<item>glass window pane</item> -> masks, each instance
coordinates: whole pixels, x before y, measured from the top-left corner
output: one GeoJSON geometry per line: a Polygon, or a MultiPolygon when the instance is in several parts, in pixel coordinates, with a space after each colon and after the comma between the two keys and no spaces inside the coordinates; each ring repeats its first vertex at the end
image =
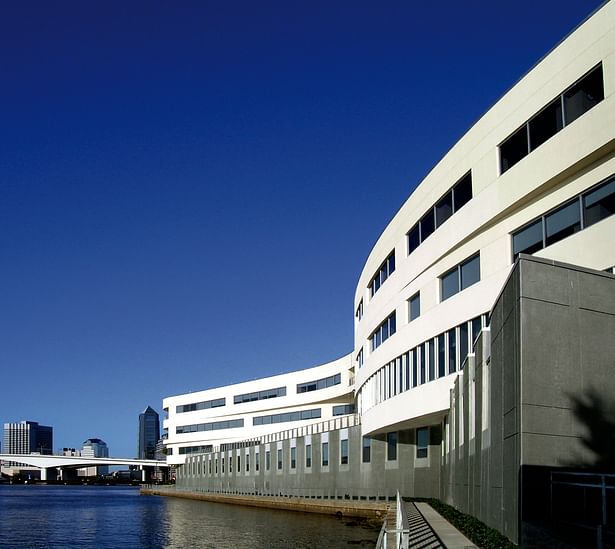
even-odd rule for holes
{"type": "Polygon", "coordinates": [[[586,194],[584,198],[584,222],[586,227],[591,225],[615,213],[615,178],[594,190],[586,194]]]}
{"type": "Polygon", "coordinates": [[[419,383],[424,384],[426,381],[426,364],[425,355],[426,357],[425,350],[425,344],[419,346],[419,363],[420,379],[419,383]]]}
{"type": "Polygon", "coordinates": [[[438,377],[442,377],[446,374],[445,353],[445,341],[444,334],[440,334],[437,338],[438,350],[438,377]]]}
{"type": "Polygon", "coordinates": [[[524,125],[500,145],[500,151],[501,173],[504,173],[528,154],[528,146],[526,125],[524,125]]]}
{"type": "Polygon", "coordinates": [[[387,460],[392,461],[397,459],[397,432],[388,432],[387,435],[387,460]]]}
{"type": "Polygon", "coordinates": [[[385,322],[381,328],[382,334],[382,340],[384,343],[389,336],[389,329],[388,322],[385,322]]]}
{"type": "Polygon", "coordinates": [[[388,264],[388,275],[386,276],[390,276],[395,270],[395,256],[394,251],[389,257],[387,262],[388,264]]]}
{"type": "Polygon", "coordinates": [[[425,241],[427,237],[433,233],[435,229],[434,216],[433,208],[420,220],[421,230],[421,242],[425,241]]]}
{"type": "Polygon", "coordinates": [[[437,203],[435,207],[436,223],[436,227],[438,227],[444,223],[453,213],[453,209],[452,192],[449,192],[437,203]]]}
{"type": "Polygon", "coordinates": [[[424,458],[428,457],[429,431],[428,427],[424,427],[416,429],[416,458],[424,458]]]}
{"type": "Polygon", "coordinates": [[[368,437],[363,436],[362,441],[362,462],[365,463],[369,463],[371,460],[371,439],[368,437]]]}
{"type": "Polygon", "coordinates": [[[462,264],[460,268],[461,272],[461,290],[465,289],[474,284],[480,280],[480,257],[481,256],[477,255],[462,264]]]}
{"type": "Polygon", "coordinates": [[[459,292],[459,280],[458,269],[456,268],[451,271],[443,276],[441,280],[442,300],[445,300],[459,292]]]}
{"type": "Polygon", "coordinates": [[[464,206],[468,202],[472,199],[472,181],[471,172],[470,172],[465,176],[457,183],[453,189],[454,212],[456,212],[464,206]]]}
{"type": "Polygon", "coordinates": [[[542,220],[538,218],[538,220],[513,234],[513,253],[515,260],[520,253],[531,254],[543,248],[542,220]]]}
{"type": "Polygon", "coordinates": [[[460,360],[460,369],[461,369],[466,358],[468,353],[468,328],[467,323],[463,323],[465,324],[460,325],[459,338],[460,360]]]}
{"type": "Polygon", "coordinates": [[[575,199],[557,210],[546,216],[545,217],[546,246],[552,244],[580,230],[581,229],[580,214],[580,207],[579,200],[575,199]]]}
{"type": "Polygon", "coordinates": [[[394,313],[389,317],[388,321],[389,327],[389,336],[395,335],[396,331],[396,314],[394,313]]]}
{"type": "Polygon", "coordinates": [[[449,363],[448,372],[453,374],[457,369],[456,344],[456,329],[454,328],[448,331],[448,365],[449,363]]]}
{"type": "Polygon", "coordinates": [[[420,244],[420,239],[419,224],[416,224],[411,230],[408,234],[408,254],[412,253],[420,244]]]}
{"type": "Polygon", "coordinates": [[[546,107],[531,120],[529,122],[530,144],[530,150],[534,150],[556,133],[562,129],[563,125],[561,107],[561,101],[559,97],[546,107]]]}
{"type": "Polygon", "coordinates": [[[472,345],[473,345],[480,332],[482,327],[481,322],[481,318],[479,317],[475,317],[471,322],[471,337],[472,345]]]}
{"type": "Polygon", "coordinates": [[[420,316],[420,294],[418,293],[409,299],[409,319],[410,321],[414,320],[420,316]]]}
{"type": "Polygon", "coordinates": [[[411,353],[412,363],[412,387],[416,387],[419,383],[418,376],[418,366],[417,353],[417,349],[415,348],[416,349],[412,349],[411,353]]]}
{"type": "Polygon", "coordinates": [[[429,372],[429,381],[435,380],[435,358],[434,343],[434,339],[427,341],[428,351],[428,356],[429,364],[428,368],[429,372]]]}
{"type": "Polygon", "coordinates": [[[569,124],[604,99],[604,92],[602,66],[600,65],[583,78],[576,84],[571,87],[568,91],[564,93],[565,116],[566,124],[569,124]]]}

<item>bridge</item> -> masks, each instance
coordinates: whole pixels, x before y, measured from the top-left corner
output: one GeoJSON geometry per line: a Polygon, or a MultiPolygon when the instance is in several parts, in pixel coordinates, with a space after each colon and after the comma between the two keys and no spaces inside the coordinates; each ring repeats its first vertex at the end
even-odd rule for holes
{"type": "Polygon", "coordinates": [[[75,456],[43,455],[41,454],[0,454],[0,461],[7,461],[20,463],[41,469],[41,480],[47,480],[47,469],[59,469],[61,478],[62,469],[109,465],[113,466],[134,465],[139,466],[143,473],[143,480],[145,480],[145,468],[156,467],[168,467],[166,460],[157,460],[101,457],[75,456]]]}

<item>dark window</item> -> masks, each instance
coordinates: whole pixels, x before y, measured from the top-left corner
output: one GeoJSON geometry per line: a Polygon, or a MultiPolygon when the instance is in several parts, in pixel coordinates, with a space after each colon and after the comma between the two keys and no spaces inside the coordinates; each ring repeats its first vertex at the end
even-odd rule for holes
{"type": "Polygon", "coordinates": [[[420,316],[420,293],[417,293],[409,299],[409,321],[414,320],[420,316]]]}
{"type": "Polygon", "coordinates": [[[435,206],[436,226],[438,227],[448,219],[453,213],[453,201],[452,192],[448,192],[435,206]]]}
{"type": "Polygon", "coordinates": [[[432,207],[423,217],[420,221],[421,233],[421,242],[423,242],[435,231],[435,225],[434,212],[432,207]]]}
{"type": "Polygon", "coordinates": [[[329,465],[329,447],[328,442],[323,442],[322,445],[322,466],[325,467],[329,465]]]}
{"type": "Polygon", "coordinates": [[[397,459],[397,432],[387,432],[387,461],[393,461],[397,459]]]}
{"type": "Polygon", "coordinates": [[[534,150],[543,143],[562,129],[563,125],[561,99],[558,97],[533,118],[529,122],[530,146],[530,150],[534,150]]]}
{"type": "Polygon", "coordinates": [[[255,454],[255,470],[258,471],[260,470],[260,454],[261,453],[257,452],[255,454]]]}
{"type": "Polygon", "coordinates": [[[290,452],[290,465],[291,469],[295,469],[296,467],[296,447],[291,447],[290,452]]]}
{"type": "Polygon", "coordinates": [[[348,439],[342,439],[340,442],[340,464],[345,465],[349,464],[349,452],[348,439]]]}
{"type": "Polygon", "coordinates": [[[427,342],[428,352],[428,357],[429,363],[428,367],[429,375],[429,381],[435,380],[435,361],[434,344],[434,340],[432,339],[427,342]]]}
{"type": "Polygon", "coordinates": [[[418,355],[420,366],[419,365],[420,371],[420,378],[419,383],[423,385],[426,381],[426,363],[425,344],[419,346],[419,351],[418,355]]]}
{"type": "Polygon", "coordinates": [[[613,179],[586,194],[584,198],[584,225],[587,227],[605,218],[615,214],[615,179],[613,179]]]}
{"type": "Polygon", "coordinates": [[[531,254],[543,248],[543,235],[542,220],[540,219],[528,225],[513,235],[513,254],[515,259],[521,253],[531,254]]]}
{"type": "Polygon", "coordinates": [[[416,428],[416,458],[428,458],[429,431],[428,427],[416,428]]]}
{"type": "Polygon", "coordinates": [[[408,234],[408,254],[412,253],[420,244],[420,225],[418,224],[412,228],[408,234]]]}
{"type": "Polygon", "coordinates": [[[359,321],[362,319],[363,315],[363,300],[361,299],[357,308],[355,315],[358,321],[359,321]]]}
{"type": "Polygon", "coordinates": [[[446,375],[445,352],[445,341],[444,334],[440,334],[437,338],[438,350],[438,377],[442,377],[446,375]]]}
{"type": "Polygon", "coordinates": [[[312,448],[311,444],[307,444],[305,447],[306,468],[311,468],[312,462],[312,448]]]}
{"type": "Polygon", "coordinates": [[[283,463],[283,451],[282,449],[278,449],[277,452],[277,469],[280,470],[282,469],[283,463]]]}
{"type": "Polygon", "coordinates": [[[581,230],[580,204],[578,199],[575,199],[545,217],[545,226],[546,244],[547,246],[581,230]]]}
{"type": "Polygon", "coordinates": [[[468,172],[455,186],[453,189],[453,197],[454,211],[455,213],[461,209],[467,202],[472,199],[472,181],[471,172],[468,172]]]}
{"type": "Polygon", "coordinates": [[[270,470],[271,462],[271,460],[270,451],[266,451],[266,470],[270,470]]]}
{"type": "Polygon", "coordinates": [[[473,345],[481,331],[482,325],[481,321],[481,317],[477,317],[471,320],[471,329],[472,345],[473,345]]]}
{"type": "Polygon", "coordinates": [[[602,65],[599,65],[580,80],[564,93],[565,122],[569,124],[604,99],[604,89],[603,82],[602,65]]]}
{"type": "Polygon", "coordinates": [[[460,289],[463,290],[480,281],[480,256],[476,255],[460,265],[460,289]]]}
{"type": "Polygon", "coordinates": [[[238,404],[255,401],[278,397],[286,396],[286,386],[277,388],[249,393],[234,396],[234,404],[238,404]]]}
{"type": "Polygon", "coordinates": [[[521,128],[514,133],[505,141],[499,147],[500,151],[501,173],[504,173],[528,154],[528,148],[527,129],[525,123],[521,128]]]}
{"type": "Polygon", "coordinates": [[[345,405],[341,405],[333,406],[333,416],[337,416],[350,414],[355,413],[355,408],[354,404],[347,404],[345,405]]]}
{"type": "Polygon", "coordinates": [[[455,372],[457,368],[456,345],[456,329],[454,328],[448,331],[448,357],[449,369],[448,367],[449,374],[455,372]]]}
{"type": "Polygon", "coordinates": [[[221,398],[212,400],[199,402],[176,406],[176,413],[183,413],[200,410],[213,408],[225,406],[225,398],[221,398]]]}
{"type": "Polygon", "coordinates": [[[369,339],[370,339],[371,350],[373,351],[391,336],[396,333],[396,314],[394,310],[385,320],[372,334],[369,339]]]}
{"type": "Polygon", "coordinates": [[[297,385],[297,393],[302,393],[309,392],[322,389],[336,385],[341,384],[341,374],[336,374],[330,377],[303,383],[297,385]]]}
{"type": "Polygon", "coordinates": [[[362,462],[365,463],[369,463],[371,460],[371,438],[369,437],[364,436],[363,438],[362,436],[362,462]]]}
{"type": "Polygon", "coordinates": [[[445,300],[459,292],[459,281],[458,268],[456,268],[442,276],[441,280],[442,292],[442,300],[445,300]]]}
{"type": "Polygon", "coordinates": [[[385,281],[395,270],[395,251],[393,250],[386,259],[372,279],[369,285],[370,291],[370,295],[373,296],[377,292],[380,287],[385,281]]]}
{"type": "Polygon", "coordinates": [[[459,343],[460,347],[460,368],[462,367],[468,353],[468,328],[467,323],[463,323],[460,327],[460,335],[459,339],[460,339],[459,343]]]}
{"type": "Polygon", "coordinates": [[[418,366],[417,353],[417,349],[415,348],[416,349],[412,349],[411,353],[412,365],[412,387],[416,387],[419,383],[418,376],[418,366]]]}
{"type": "Polygon", "coordinates": [[[316,419],[321,417],[321,408],[316,409],[306,410],[295,412],[291,412],[262,416],[257,416],[253,418],[253,425],[264,425],[312,419],[316,419]]]}

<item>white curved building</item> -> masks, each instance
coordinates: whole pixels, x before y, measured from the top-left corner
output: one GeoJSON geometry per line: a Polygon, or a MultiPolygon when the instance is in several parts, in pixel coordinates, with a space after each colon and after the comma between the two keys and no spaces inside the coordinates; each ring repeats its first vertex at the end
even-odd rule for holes
{"type": "Polygon", "coordinates": [[[265,436],[291,427],[296,428],[354,413],[351,370],[351,354],[322,365],[307,369],[212,389],[164,398],[163,403],[164,412],[169,415],[164,419],[163,426],[166,431],[167,462],[171,464],[184,464],[187,455],[210,452],[217,447],[230,447],[234,444],[259,440],[265,436]]]}
{"type": "MultiPolygon", "coordinates": [[[[605,415],[615,389],[613,370],[615,351],[615,135],[615,2],[607,2],[521,78],[450,150],[419,185],[388,224],[367,257],[354,297],[354,350],[350,355],[316,368],[166,399],[169,461],[178,464],[178,487],[203,491],[290,495],[328,499],[386,499],[398,492],[405,496],[439,497],[523,543],[550,522],[548,535],[557,538],[562,531],[555,517],[553,496],[564,482],[553,483],[554,475],[576,474],[578,486],[587,470],[613,471],[612,454],[600,455],[605,422],[592,425],[589,419],[605,415]],[[263,468],[248,468],[262,454],[276,459],[263,468]],[[338,413],[349,415],[356,410],[356,417],[327,422],[338,413]]],[[[589,516],[591,509],[581,508],[577,515],[589,516]]],[[[585,502],[585,495],[565,501],[585,502]]]]}
{"type": "Polygon", "coordinates": [[[510,272],[516,255],[525,253],[601,270],[615,266],[615,60],[615,3],[606,4],[543,59],[473,125],[418,186],[384,230],[369,255],[358,282],[355,298],[355,341],[356,399],[364,434],[373,434],[400,428],[439,424],[449,409],[449,391],[453,381],[510,272]]]}

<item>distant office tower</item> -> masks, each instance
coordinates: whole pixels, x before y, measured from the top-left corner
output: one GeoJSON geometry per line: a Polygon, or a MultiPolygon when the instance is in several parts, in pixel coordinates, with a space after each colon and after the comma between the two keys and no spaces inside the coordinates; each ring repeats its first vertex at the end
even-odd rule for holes
{"type": "MultiPolygon", "coordinates": [[[[36,422],[28,421],[22,421],[15,423],[4,423],[4,429],[3,444],[4,452],[10,454],[27,454],[35,452],[51,455],[53,446],[53,427],[40,425],[36,422]]],[[[20,464],[12,462],[5,462],[5,466],[16,466],[20,464]]]]}
{"type": "Polygon", "coordinates": [[[138,456],[139,459],[155,459],[156,444],[160,438],[159,417],[158,413],[149,406],[139,416],[139,427],[138,456]]]}
{"type": "MultiPolygon", "coordinates": [[[[82,449],[80,453],[82,457],[109,457],[108,445],[102,440],[98,438],[91,438],[84,441],[82,449]]],[[[108,474],[109,470],[109,466],[92,466],[78,469],[78,476],[96,476],[100,474],[108,474]]]]}

